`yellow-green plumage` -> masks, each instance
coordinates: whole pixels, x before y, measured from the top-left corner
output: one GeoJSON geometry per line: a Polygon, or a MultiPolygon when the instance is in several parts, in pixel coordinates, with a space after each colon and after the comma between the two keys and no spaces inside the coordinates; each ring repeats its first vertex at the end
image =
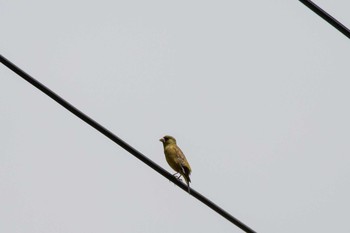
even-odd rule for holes
{"type": "Polygon", "coordinates": [[[164,153],[167,161],[171,168],[173,169],[182,176],[183,176],[187,184],[188,188],[188,192],[190,192],[189,185],[190,181],[191,168],[185,156],[179,147],[177,146],[175,138],[171,136],[165,136],[159,140],[163,143],[164,151],[164,153]]]}

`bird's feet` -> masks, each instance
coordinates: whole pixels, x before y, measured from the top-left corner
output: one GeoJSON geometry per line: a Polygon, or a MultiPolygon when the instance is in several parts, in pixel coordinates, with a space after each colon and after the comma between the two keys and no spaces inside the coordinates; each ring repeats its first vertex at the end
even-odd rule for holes
{"type": "Polygon", "coordinates": [[[181,174],[177,173],[174,173],[173,176],[176,177],[179,181],[181,177],[181,174]],[[179,176],[176,176],[177,175],[179,176]]]}

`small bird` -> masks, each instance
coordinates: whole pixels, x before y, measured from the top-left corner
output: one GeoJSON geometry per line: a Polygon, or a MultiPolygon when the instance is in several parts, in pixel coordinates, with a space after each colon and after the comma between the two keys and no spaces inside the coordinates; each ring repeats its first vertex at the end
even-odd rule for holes
{"type": "Polygon", "coordinates": [[[190,188],[189,184],[191,181],[190,177],[189,177],[191,173],[191,168],[185,156],[179,147],[177,146],[175,138],[167,135],[160,139],[160,140],[163,144],[164,149],[164,153],[167,161],[171,168],[177,172],[173,175],[176,176],[179,172],[180,176],[176,178],[180,179],[181,176],[183,176],[187,184],[188,188],[188,192],[190,193],[190,188]]]}

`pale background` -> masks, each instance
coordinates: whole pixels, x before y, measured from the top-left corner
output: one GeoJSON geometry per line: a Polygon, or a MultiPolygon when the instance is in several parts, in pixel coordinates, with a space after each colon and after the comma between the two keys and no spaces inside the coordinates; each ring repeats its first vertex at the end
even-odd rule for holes
{"type": "MultiPolygon", "coordinates": [[[[256,231],[268,233],[323,232],[350,232],[349,218],[350,140],[349,78],[350,44],[348,39],[297,0],[283,1],[92,1],[0,0],[1,54],[166,169],[172,172],[166,163],[159,138],[167,134],[175,136],[193,168],[192,187],[219,205],[256,231]]],[[[186,193],[57,104],[4,66],[0,64],[0,233],[38,233],[193,232],[243,232],[186,193]]],[[[350,2],[346,0],[333,1],[317,0],[318,4],[346,25],[350,26],[350,2]]]]}

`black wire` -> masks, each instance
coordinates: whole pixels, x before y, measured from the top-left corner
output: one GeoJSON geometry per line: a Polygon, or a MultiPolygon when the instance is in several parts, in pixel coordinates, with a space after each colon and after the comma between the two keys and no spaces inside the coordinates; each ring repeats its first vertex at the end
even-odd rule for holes
{"type": "Polygon", "coordinates": [[[344,25],[334,18],[321,8],[311,1],[309,0],[298,0],[301,2],[321,17],[338,30],[350,39],[350,30],[344,25]]]}
{"type": "MultiPolygon", "coordinates": [[[[130,153],[136,157],[181,188],[186,192],[189,191],[187,187],[184,183],[180,181],[171,174],[158,165],[141,153],[108,130],[92,119],[86,115],[62,98],[19,68],[4,57],[0,54],[0,61],[6,66],[31,84],[36,87],[72,113],[88,124],[113,141],[130,153]]],[[[196,198],[232,223],[244,231],[250,233],[254,233],[254,231],[234,217],[211,201],[193,189],[191,187],[190,192],[192,196],[196,198]]]]}

